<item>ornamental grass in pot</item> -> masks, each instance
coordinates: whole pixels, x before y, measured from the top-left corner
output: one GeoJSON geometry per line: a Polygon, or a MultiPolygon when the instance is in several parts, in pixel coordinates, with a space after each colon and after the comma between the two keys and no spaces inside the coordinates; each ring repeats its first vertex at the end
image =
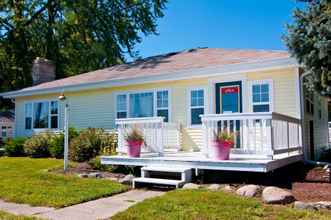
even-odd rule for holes
{"type": "Polygon", "coordinates": [[[234,145],[234,134],[230,132],[219,131],[215,134],[215,138],[213,141],[212,146],[212,150],[213,154],[212,155],[213,159],[222,160],[229,160],[229,157],[231,149],[234,145]]]}
{"type": "Polygon", "coordinates": [[[140,157],[141,149],[141,147],[144,142],[144,138],[142,134],[137,128],[133,128],[132,130],[125,135],[125,139],[128,145],[128,156],[131,157],[140,157]]]}

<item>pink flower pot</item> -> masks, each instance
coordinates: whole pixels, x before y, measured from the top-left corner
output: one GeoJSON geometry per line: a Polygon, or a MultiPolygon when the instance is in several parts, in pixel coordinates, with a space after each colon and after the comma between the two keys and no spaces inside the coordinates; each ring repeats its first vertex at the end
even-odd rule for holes
{"type": "Polygon", "coordinates": [[[128,145],[128,156],[131,157],[140,157],[141,150],[141,146],[143,142],[141,141],[127,141],[128,145]]]}
{"type": "Polygon", "coordinates": [[[213,155],[213,159],[220,160],[229,160],[229,157],[231,149],[233,146],[233,142],[225,141],[214,141],[212,145],[213,155]]]}

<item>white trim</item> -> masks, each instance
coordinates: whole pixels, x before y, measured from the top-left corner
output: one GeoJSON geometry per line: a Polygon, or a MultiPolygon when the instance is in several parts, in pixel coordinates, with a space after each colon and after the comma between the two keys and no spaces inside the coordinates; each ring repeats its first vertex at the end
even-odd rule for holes
{"type": "Polygon", "coordinates": [[[190,69],[161,74],[154,76],[144,76],[132,78],[127,78],[104,80],[96,82],[91,82],[64,86],[60,86],[52,88],[40,89],[25,89],[16,91],[1,93],[0,96],[3,96],[5,98],[11,98],[41,94],[69,92],[93,89],[97,89],[113,87],[132,85],[146,83],[152,83],[168,81],[188,79],[209,77],[226,75],[227,74],[233,74],[253,72],[267,70],[271,70],[289,68],[298,66],[297,62],[292,58],[279,58],[277,59],[262,59],[258,61],[252,62],[248,62],[237,64],[232,64],[217,66],[190,69]]]}
{"type": "Polygon", "coordinates": [[[157,110],[161,109],[165,110],[166,109],[168,110],[168,122],[171,122],[172,119],[171,116],[172,107],[171,102],[171,89],[169,88],[154,88],[152,89],[133,90],[123,91],[118,91],[114,92],[115,108],[114,113],[115,111],[115,119],[119,119],[117,117],[118,110],[117,112],[117,96],[120,95],[126,95],[126,101],[127,117],[125,118],[130,118],[130,105],[129,96],[132,94],[149,93],[153,93],[153,116],[151,117],[157,117],[157,110]],[[157,92],[161,92],[162,91],[167,91],[168,93],[168,108],[161,108],[157,108],[157,92]]]}
{"type": "Polygon", "coordinates": [[[202,124],[194,125],[191,124],[191,108],[192,110],[191,103],[191,92],[194,91],[199,90],[203,90],[204,96],[204,105],[202,106],[194,107],[197,108],[202,108],[204,109],[204,113],[205,115],[207,111],[208,113],[207,107],[208,103],[208,99],[207,90],[209,90],[205,87],[191,87],[187,89],[187,93],[186,97],[188,101],[187,104],[187,123],[186,123],[188,128],[202,128],[202,124]]]}
{"type": "Polygon", "coordinates": [[[268,104],[269,106],[269,112],[273,112],[274,110],[274,97],[273,80],[271,79],[265,79],[261,80],[252,80],[248,82],[249,84],[248,88],[249,102],[249,112],[253,112],[253,96],[252,91],[253,85],[264,84],[268,84],[269,86],[269,102],[261,102],[258,104],[263,105],[268,104]]]}
{"type": "Polygon", "coordinates": [[[301,100],[300,95],[300,75],[299,68],[296,68],[295,71],[295,86],[296,102],[296,116],[299,118],[301,118],[301,112],[300,114],[301,109],[300,100],[301,100]]]}
{"type": "Polygon", "coordinates": [[[60,110],[60,101],[55,99],[38,99],[40,100],[25,101],[23,102],[24,106],[24,131],[26,132],[30,131],[29,132],[36,130],[42,130],[47,129],[52,130],[56,130],[60,129],[60,115],[61,117],[60,110]],[[48,104],[48,127],[46,128],[34,128],[34,104],[37,103],[41,103],[43,102],[47,102],[48,104]],[[58,111],[57,118],[58,122],[57,123],[58,127],[56,128],[51,128],[51,116],[55,116],[57,114],[51,114],[51,102],[57,102],[58,104],[58,111]],[[32,119],[31,125],[31,129],[26,129],[26,110],[25,112],[27,103],[32,105],[32,115],[31,119],[32,119]]]}

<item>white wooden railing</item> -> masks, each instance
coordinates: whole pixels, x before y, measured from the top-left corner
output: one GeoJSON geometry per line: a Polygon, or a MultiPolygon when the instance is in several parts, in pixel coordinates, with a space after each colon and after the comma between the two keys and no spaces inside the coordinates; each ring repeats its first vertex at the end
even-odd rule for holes
{"type": "Polygon", "coordinates": [[[212,153],[211,145],[218,131],[233,133],[235,145],[231,152],[236,153],[243,153],[260,155],[264,155],[271,158],[278,154],[285,153],[289,153],[295,151],[300,151],[302,145],[300,120],[292,117],[276,113],[271,112],[269,113],[239,113],[201,115],[204,132],[204,145],[202,150],[206,157],[210,157],[212,153]]]}
{"type": "Polygon", "coordinates": [[[134,128],[136,128],[141,131],[144,137],[144,142],[142,152],[150,152],[157,153],[163,156],[164,150],[171,149],[180,149],[180,135],[179,126],[174,123],[165,123],[163,117],[151,117],[149,118],[136,118],[116,119],[116,123],[118,134],[118,143],[117,152],[122,153],[127,153],[127,144],[125,140],[125,135],[129,132],[134,128]]]}

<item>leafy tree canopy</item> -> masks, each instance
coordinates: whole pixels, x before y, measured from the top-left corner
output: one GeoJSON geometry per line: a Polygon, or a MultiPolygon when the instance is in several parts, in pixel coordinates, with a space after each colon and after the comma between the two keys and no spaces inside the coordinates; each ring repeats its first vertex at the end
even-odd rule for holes
{"type": "Polygon", "coordinates": [[[298,61],[302,65],[305,72],[311,73],[309,79],[309,86],[322,95],[331,97],[331,0],[316,0],[314,1],[310,1],[305,9],[296,9],[294,12],[294,20],[293,24],[288,25],[288,33],[285,37],[285,40],[290,52],[298,61]]]}
{"type": "Polygon", "coordinates": [[[157,34],[156,29],[156,19],[163,16],[162,10],[165,8],[166,0],[46,0],[0,0],[0,92],[22,88],[31,85],[31,64],[36,57],[43,57],[51,60],[55,63],[57,78],[68,76],[105,67],[125,61],[125,55],[128,54],[133,57],[139,54],[133,49],[137,43],[141,42],[141,35],[157,34]]]}

